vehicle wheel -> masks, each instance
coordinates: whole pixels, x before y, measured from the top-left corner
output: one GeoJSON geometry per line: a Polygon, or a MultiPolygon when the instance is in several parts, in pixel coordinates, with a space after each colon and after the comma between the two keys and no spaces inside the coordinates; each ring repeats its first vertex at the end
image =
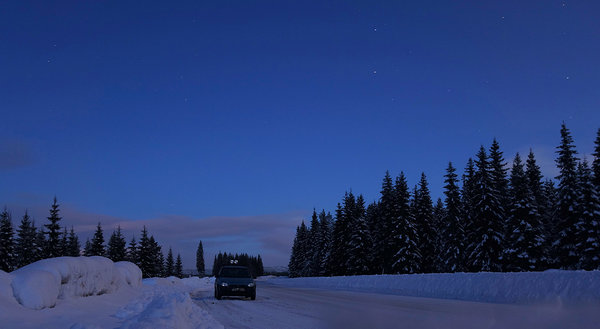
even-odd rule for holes
{"type": "Polygon", "coordinates": [[[253,292],[250,297],[251,300],[255,300],[256,298],[256,292],[253,292]]]}
{"type": "Polygon", "coordinates": [[[221,300],[221,296],[222,297],[219,291],[217,290],[219,289],[215,289],[215,297],[217,300],[221,300]]]}

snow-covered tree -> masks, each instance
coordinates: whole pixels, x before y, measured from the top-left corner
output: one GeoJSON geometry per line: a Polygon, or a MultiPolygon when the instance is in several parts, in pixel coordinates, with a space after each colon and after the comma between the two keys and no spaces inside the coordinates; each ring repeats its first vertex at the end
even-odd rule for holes
{"type": "Polygon", "coordinates": [[[435,272],[435,265],[436,255],[435,244],[437,240],[435,229],[434,230],[433,206],[426,177],[424,173],[422,173],[418,188],[413,196],[414,206],[412,210],[416,226],[419,233],[419,247],[421,258],[420,271],[424,273],[430,273],[435,272]]]}
{"type": "Polygon", "coordinates": [[[391,273],[393,265],[393,258],[398,249],[394,236],[397,235],[395,231],[397,226],[397,219],[395,201],[394,184],[389,172],[387,170],[382,183],[381,195],[378,210],[377,222],[372,233],[373,245],[373,257],[374,269],[376,273],[391,273]]]}
{"type": "Polygon", "coordinates": [[[580,207],[577,203],[578,199],[577,172],[576,174],[577,164],[576,152],[570,132],[564,123],[561,126],[561,142],[557,149],[558,157],[556,161],[560,174],[556,177],[559,181],[558,192],[558,198],[556,208],[556,222],[553,246],[556,259],[556,265],[563,269],[576,270],[580,255],[577,253],[575,237],[577,233],[578,214],[576,210],[580,207]]]}
{"type": "Polygon", "coordinates": [[[36,261],[36,255],[37,249],[36,247],[37,231],[26,210],[24,215],[21,220],[16,232],[15,247],[14,254],[15,258],[15,268],[19,268],[36,261]]]}
{"type": "Polygon", "coordinates": [[[474,179],[473,207],[473,225],[474,229],[469,241],[470,245],[468,249],[470,253],[470,269],[473,271],[501,271],[502,267],[504,218],[502,209],[501,200],[493,185],[495,178],[486,152],[482,145],[479,151],[475,163],[477,168],[474,179]]]}
{"type": "Polygon", "coordinates": [[[92,238],[89,253],[90,254],[86,256],[103,256],[105,255],[105,251],[103,231],[101,225],[101,223],[98,223],[97,228],[92,238]]]}
{"type": "Polygon", "coordinates": [[[544,239],[542,233],[542,223],[533,193],[530,188],[523,164],[519,154],[517,153],[513,163],[510,180],[510,194],[511,200],[507,225],[505,257],[505,270],[512,271],[528,271],[539,270],[543,257],[543,253],[544,239]]]}
{"type": "Polygon", "coordinates": [[[175,264],[175,276],[179,278],[183,278],[183,269],[182,260],[180,254],[178,253],[175,264]]]}
{"type": "Polygon", "coordinates": [[[174,275],[174,271],[175,267],[174,259],[173,255],[172,250],[173,249],[169,248],[165,264],[165,276],[169,277],[174,275]]]}
{"type": "Polygon", "coordinates": [[[13,271],[14,267],[14,252],[15,246],[14,237],[14,233],[12,225],[11,215],[6,208],[0,213],[0,270],[7,272],[13,271]]]}
{"type": "Polygon", "coordinates": [[[81,248],[81,247],[78,236],[75,234],[74,229],[72,226],[67,240],[67,256],[77,257],[80,256],[81,248]]]}
{"type": "Polygon", "coordinates": [[[578,194],[578,216],[577,229],[575,239],[576,249],[580,257],[577,269],[592,270],[600,269],[600,199],[597,190],[592,181],[592,173],[585,158],[578,166],[578,183],[579,187],[578,194]]]}
{"type": "Polygon", "coordinates": [[[129,243],[129,244],[127,248],[127,261],[131,262],[139,266],[140,266],[139,254],[138,249],[137,240],[136,242],[135,236],[133,236],[129,243]]]}
{"type": "Polygon", "coordinates": [[[396,208],[395,213],[397,217],[397,224],[393,231],[394,233],[394,244],[396,251],[392,259],[392,273],[419,273],[421,264],[421,256],[419,248],[419,236],[412,211],[410,205],[410,194],[404,173],[402,173],[397,177],[394,190],[394,204],[396,208]]]}
{"type": "Polygon", "coordinates": [[[347,264],[347,274],[354,275],[361,275],[368,274],[370,269],[370,261],[369,256],[371,251],[370,248],[372,244],[368,225],[365,218],[366,213],[363,195],[359,195],[354,206],[352,213],[349,217],[349,225],[350,235],[347,264]]]}
{"type": "Polygon", "coordinates": [[[446,215],[443,221],[442,230],[441,234],[444,238],[444,244],[442,250],[442,258],[444,262],[443,272],[460,272],[465,270],[463,262],[464,262],[465,234],[462,221],[462,207],[456,170],[450,162],[446,171],[445,180],[444,193],[446,197],[445,201],[446,215]]]}
{"type": "Polygon", "coordinates": [[[331,213],[325,213],[324,208],[319,215],[319,221],[320,231],[321,239],[320,237],[321,244],[320,248],[321,252],[320,267],[320,271],[317,275],[322,276],[329,275],[328,268],[329,259],[331,252],[331,248],[333,219],[331,213]]]}
{"type": "Polygon", "coordinates": [[[106,255],[107,257],[115,262],[122,261],[126,260],[126,242],[124,236],[122,235],[120,226],[118,226],[116,230],[112,233],[107,246],[106,255]]]}
{"type": "Polygon", "coordinates": [[[593,154],[594,158],[592,165],[593,179],[593,183],[596,189],[597,193],[600,193],[600,129],[598,129],[597,134],[597,136],[595,142],[595,146],[593,154]]]}
{"type": "Polygon", "coordinates": [[[60,225],[59,223],[61,219],[59,215],[59,206],[55,196],[50,211],[50,216],[46,218],[48,219],[49,223],[43,226],[48,230],[44,233],[47,235],[45,250],[46,256],[50,258],[55,257],[62,256],[62,252],[60,244],[60,225]]]}

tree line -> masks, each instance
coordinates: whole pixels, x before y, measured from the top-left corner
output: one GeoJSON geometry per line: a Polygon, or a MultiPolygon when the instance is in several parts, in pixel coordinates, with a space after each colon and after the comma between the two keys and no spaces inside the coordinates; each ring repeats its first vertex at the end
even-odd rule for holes
{"type": "Polygon", "coordinates": [[[543,177],[532,149],[524,160],[517,152],[509,170],[498,142],[494,139],[489,150],[481,146],[475,157],[468,160],[460,181],[453,163],[449,163],[444,176],[444,200],[432,201],[426,176],[423,172],[419,182],[411,191],[403,171],[393,180],[388,171],[383,179],[380,198],[367,206],[362,195],[356,196],[351,192],[347,192],[335,211],[335,221],[331,213],[313,211],[310,227],[303,222],[297,227],[289,264],[290,277],[342,275],[501,271],[542,271],[547,269],[588,270],[600,270],[600,129],[598,130],[591,167],[585,157],[579,158],[570,132],[563,122],[560,132],[561,139],[556,151],[559,174],[554,180],[543,177]]]}
{"type": "MultiPolygon", "coordinates": [[[[183,277],[183,265],[179,252],[175,258],[172,249],[168,250],[166,258],[163,254],[162,247],[148,231],[144,225],[139,242],[133,236],[128,245],[119,225],[112,233],[107,243],[105,243],[104,233],[100,222],[92,238],[86,241],[82,250],[79,239],[72,226],[68,232],[66,227],[61,229],[59,211],[59,205],[54,197],[47,223],[38,228],[26,210],[15,232],[13,228],[11,214],[6,207],[0,214],[0,270],[8,272],[42,259],[63,256],[104,256],[115,262],[122,261],[129,261],[135,264],[141,269],[144,278],[155,277],[166,277],[170,276],[183,277]]],[[[200,240],[197,252],[197,268],[200,275],[204,275],[204,260],[202,243],[200,240]]]]}
{"type": "Polygon", "coordinates": [[[244,253],[240,254],[224,253],[219,252],[214,258],[212,271],[212,275],[216,276],[219,272],[222,266],[230,265],[245,266],[249,268],[251,275],[255,278],[264,275],[264,269],[262,259],[260,255],[256,256],[250,256],[244,253]]]}

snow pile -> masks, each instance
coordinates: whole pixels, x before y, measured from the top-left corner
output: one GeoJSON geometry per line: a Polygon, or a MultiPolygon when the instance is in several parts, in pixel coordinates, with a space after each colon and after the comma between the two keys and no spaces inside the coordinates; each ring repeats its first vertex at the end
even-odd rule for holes
{"type": "Polygon", "coordinates": [[[547,302],[570,303],[593,301],[600,301],[600,271],[567,271],[552,270],[544,272],[501,273],[463,273],[441,274],[380,275],[336,277],[282,278],[272,278],[265,281],[267,283],[297,287],[344,290],[390,294],[407,296],[501,303],[524,303],[547,302]]]}
{"type": "Polygon", "coordinates": [[[158,278],[146,279],[142,282],[147,289],[142,297],[131,302],[116,313],[115,318],[124,319],[121,329],[168,328],[195,329],[219,329],[224,327],[206,311],[197,306],[190,297],[190,292],[205,291],[210,287],[210,282],[199,278],[180,279],[173,277],[167,278],[158,278]]]}
{"type": "Polygon", "coordinates": [[[12,279],[11,285],[14,298],[23,306],[33,309],[41,309],[55,306],[58,299],[68,299],[74,297],[84,297],[94,295],[100,295],[113,292],[124,286],[139,287],[141,280],[141,272],[137,266],[128,262],[113,263],[110,259],[97,256],[92,257],[60,257],[42,260],[23,267],[11,273],[12,279]]]}

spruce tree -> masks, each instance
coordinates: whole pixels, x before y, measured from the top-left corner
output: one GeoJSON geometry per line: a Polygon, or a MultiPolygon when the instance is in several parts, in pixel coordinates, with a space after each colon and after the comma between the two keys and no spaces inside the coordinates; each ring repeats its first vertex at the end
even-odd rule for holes
{"type": "Polygon", "coordinates": [[[375,261],[373,255],[377,253],[374,249],[374,245],[375,233],[377,230],[377,225],[379,222],[380,217],[379,208],[379,202],[373,202],[369,204],[366,210],[365,218],[370,234],[371,243],[370,250],[369,274],[378,274],[379,272],[378,264],[375,261]]]}
{"type": "Polygon", "coordinates": [[[444,193],[446,197],[445,204],[446,208],[445,217],[443,221],[441,236],[444,236],[444,244],[442,250],[444,264],[443,268],[443,272],[461,272],[465,270],[464,263],[465,235],[462,219],[462,205],[456,170],[450,162],[446,171],[445,180],[444,193]]]}
{"type": "Polygon", "coordinates": [[[97,228],[91,241],[91,244],[88,257],[89,256],[105,256],[105,250],[103,232],[100,221],[97,226],[97,228]]]}
{"type": "Polygon", "coordinates": [[[333,219],[330,213],[325,213],[324,208],[319,215],[320,237],[321,246],[318,248],[321,250],[320,269],[319,276],[329,275],[328,268],[329,259],[331,252],[332,231],[333,219]]]}
{"type": "Polygon", "coordinates": [[[556,209],[558,202],[558,193],[553,181],[547,178],[542,184],[542,204],[540,207],[543,211],[542,215],[543,227],[542,231],[545,238],[544,248],[545,260],[544,268],[561,268],[558,264],[558,259],[555,253],[556,248],[555,245],[555,232],[557,232],[556,213],[556,209]]]}
{"type": "Polygon", "coordinates": [[[303,220],[299,230],[299,241],[298,264],[298,272],[299,276],[303,277],[310,276],[310,258],[308,253],[310,249],[309,238],[309,231],[303,220]]]}
{"type": "MultiPolygon", "coordinates": [[[[336,276],[345,274],[345,265],[347,257],[346,241],[345,238],[347,230],[347,220],[343,209],[340,203],[338,203],[336,211],[336,219],[333,226],[331,254],[329,260],[329,270],[330,274],[336,276]]],[[[304,238],[302,227],[303,223],[302,224],[298,236],[304,238]]],[[[298,259],[302,259],[301,255],[298,259]]],[[[347,199],[347,192],[346,197],[347,199]]]]}
{"type": "Polygon", "coordinates": [[[150,277],[159,277],[163,274],[164,270],[164,257],[162,254],[161,246],[158,243],[153,236],[150,236],[149,242],[150,248],[150,262],[151,264],[149,273],[150,277]]]}
{"type": "Polygon", "coordinates": [[[154,271],[153,247],[150,240],[146,227],[144,225],[138,247],[139,266],[142,272],[144,278],[153,277],[154,271]]]}
{"type": "Polygon", "coordinates": [[[537,209],[536,202],[519,154],[517,153],[513,163],[510,180],[510,188],[511,206],[508,219],[506,236],[505,263],[505,270],[510,271],[530,271],[539,270],[542,261],[544,241],[542,231],[542,221],[537,209]]]}
{"type": "Polygon", "coordinates": [[[597,134],[597,136],[595,142],[595,147],[593,155],[594,156],[594,160],[592,164],[593,179],[593,183],[596,189],[597,193],[600,193],[600,129],[598,129],[597,134]]]}
{"type": "Polygon", "coordinates": [[[62,232],[60,236],[60,241],[59,246],[60,252],[60,256],[68,256],[68,232],[66,227],[64,227],[62,232]]]}
{"type": "Polygon", "coordinates": [[[321,271],[321,267],[322,249],[321,250],[322,242],[321,228],[320,226],[318,216],[315,209],[313,209],[313,213],[311,219],[311,226],[309,231],[308,248],[308,254],[310,266],[310,276],[318,276],[321,271]]]}
{"type": "Polygon", "coordinates": [[[556,160],[557,166],[560,172],[557,178],[559,182],[558,191],[558,196],[556,212],[556,230],[554,236],[554,253],[557,259],[557,264],[561,269],[576,270],[580,255],[577,253],[575,237],[577,233],[578,216],[577,211],[579,207],[577,203],[578,197],[577,175],[576,171],[577,161],[575,147],[570,133],[563,122],[561,126],[561,142],[557,149],[558,158],[556,160]]]}
{"type": "Polygon", "coordinates": [[[51,258],[61,256],[62,252],[60,244],[60,227],[59,223],[61,219],[59,215],[59,206],[55,196],[50,211],[50,216],[46,218],[48,219],[49,223],[43,226],[48,230],[45,232],[47,236],[45,252],[47,257],[51,258]]]}
{"type": "Polygon", "coordinates": [[[92,251],[92,245],[89,239],[89,238],[85,241],[83,255],[87,257],[92,256],[93,256],[92,251]]]}
{"type": "Polygon", "coordinates": [[[133,236],[128,246],[127,251],[127,261],[128,261],[137,265],[140,266],[139,256],[137,243],[135,237],[136,236],[133,236]]]}
{"type": "Polygon", "coordinates": [[[472,242],[476,239],[475,210],[476,207],[474,203],[475,187],[476,182],[475,179],[475,164],[472,158],[469,158],[462,179],[463,183],[461,197],[462,213],[463,227],[465,239],[463,248],[462,263],[463,270],[468,271],[473,271],[473,267],[472,250],[474,246],[472,242]]]}
{"type": "Polygon", "coordinates": [[[5,207],[0,216],[0,270],[7,272],[13,271],[14,267],[14,256],[15,248],[14,233],[12,225],[11,215],[5,207]]]}
{"type": "Polygon", "coordinates": [[[394,190],[394,197],[395,213],[397,217],[396,222],[397,224],[394,229],[395,254],[392,259],[392,264],[391,273],[399,273],[403,274],[414,273],[419,273],[421,264],[421,256],[419,248],[419,235],[412,210],[410,206],[410,194],[404,173],[402,171],[396,179],[394,190]]]}
{"type": "Polygon", "coordinates": [[[479,151],[475,163],[477,167],[474,178],[475,182],[473,197],[473,221],[474,229],[472,238],[469,249],[470,254],[469,259],[472,262],[469,264],[472,271],[502,271],[503,241],[504,220],[501,201],[494,185],[495,178],[486,152],[482,145],[479,151]]]}
{"type": "Polygon", "coordinates": [[[437,240],[436,233],[434,229],[433,206],[428,187],[428,183],[425,174],[422,173],[418,189],[414,196],[414,206],[413,211],[414,219],[419,235],[419,246],[421,257],[420,271],[424,273],[431,273],[435,271],[436,253],[435,245],[437,240]]]}
{"type": "Polygon", "coordinates": [[[398,226],[395,205],[394,185],[391,177],[389,171],[386,171],[382,184],[378,221],[373,232],[373,242],[374,248],[373,259],[376,273],[391,273],[392,269],[394,256],[398,250],[395,239],[397,232],[394,232],[398,226]]]}
{"type": "Polygon", "coordinates": [[[108,243],[106,252],[106,256],[114,262],[122,261],[126,261],[126,242],[124,236],[122,235],[120,226],[118,226],[117,230],[113,231],[108,243]]]}
{"type": "Polygon", "coordinates": [[[175,268],[175,276],[181,279],[182,277],[183,279],[183,267],[181,257],[179,253],[178,254],[176,259],[175,268]]]}
{"type": "Polygon", "coordinates": [[[198,276],[203,277],[205,276],[205,268],[204,255],[202,241],[199,241],[199,242],[196,255],[196,267],[198,274],[198,276]]]}
{"type": "Polygon", "coordinates": [[[168,276],[173,276],[175,273],[174,260],[172,250],[170,247],[167,256],[167,258],[165,264],[165,276],[170,277],[168,276]]]}
{"type": "Polygon", "coordinates": [[[435,235],[434,248],[435,252],[434,256],[435,260],[433,266],[433,272],[438,273],[445,272],[445,263],[444,254],[446,242],[446,236],[442,234],[443,230],[444,221],[447,217],[446,212],[443,201],[439,197],[433,209],[433,228],[435,235]]]}
{"type": "Polygon", "coordinates": [[[577,229],[575,239],[575,246],[580,259],[576,269],[593,270],[600,269],[600,200],[599,195],[592,181],[592,173],[585,158],[579,165],[578,170],[578,183],[579,187],[578,200],[578,216],[577,229]]]}
{"type": "Polygon", "coordinates": [[[71,227],[67,241],[68,247],[67,256],[78,257],[80,256],[80,252],[81,246],[78,237],[75,233],[73,227],[71,227]]]}
{"type": "MultiPolygon", "coordinates": [[[[288,274],[290,278],[299,277],[299,265],[300,239],[300,226],[296,226],[296,232],[292,247],[290,258],[288,265],[288,274]]],[[[215,256],[213,268],[213,276],[218,274],[217,265],[218,267],[218,258],[219,257],[215,256]]]]}
{"type": "Polygon", "coordinates": [[[363,195],[359,195],[354,206],[353,212],[349,219],[350,220],[349,224],[350,236],[348,253],[347,270],[349,275],[361,275],[368,274],[370,269],[370,261],[369,256],[371,243],[369,229],[365,218],[366,212],[363,195]]]}
{"type": "MultiPolygon", "coordinates": [[[[36,230],[35,241],[35,250],[34,261],[36,261],[47,258],[47,242],[45,237],[46,235],[42,227],[38,230],[36,230]]],[[[35,221],[32,222],[33,227],[35,227],[35,221]]]]}

